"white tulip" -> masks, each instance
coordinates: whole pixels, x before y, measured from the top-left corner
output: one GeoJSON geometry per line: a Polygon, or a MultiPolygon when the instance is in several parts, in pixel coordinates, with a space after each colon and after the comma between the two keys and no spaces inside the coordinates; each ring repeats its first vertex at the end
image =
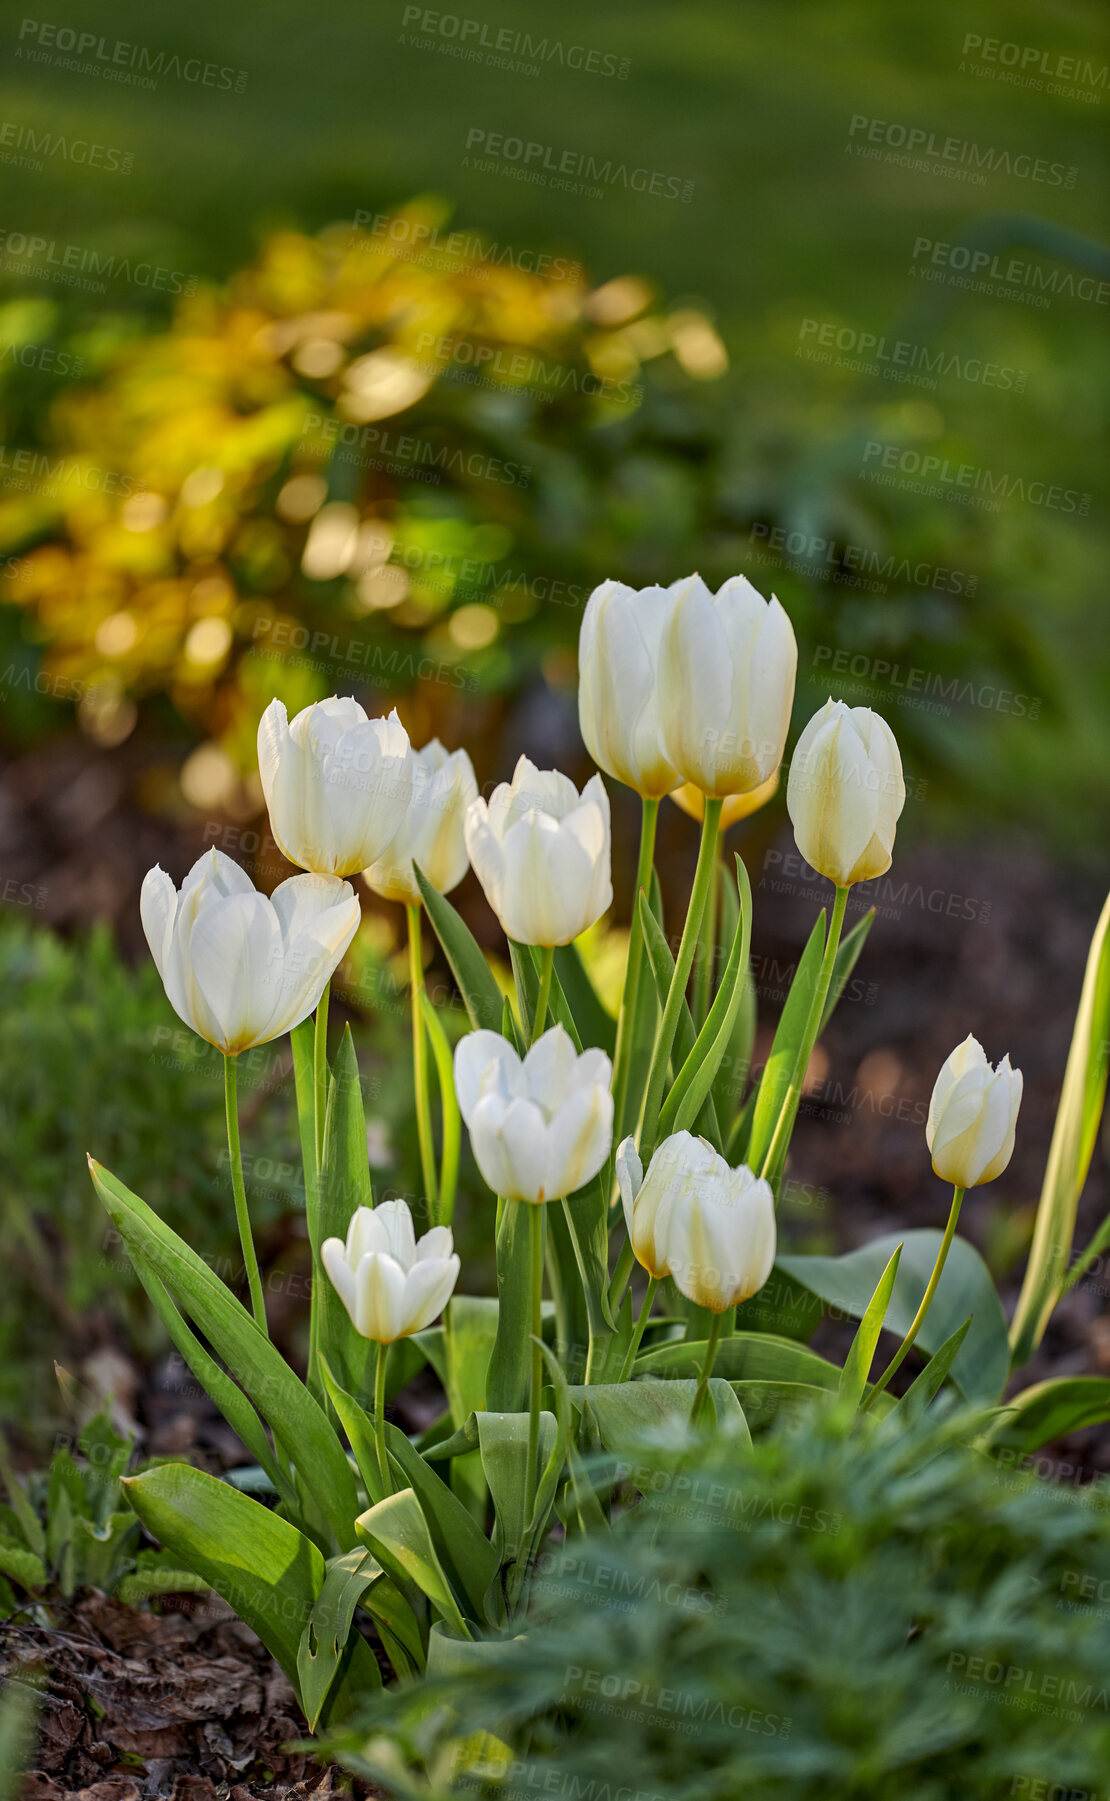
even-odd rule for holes
{"type": "Polygon", "coordinates": [[[655,1278],[670,1276],[687,1299],[718,1314],[755,1294],[769,1278],[777,1246],[774,1204],[771,1186],[743,1165],[733,1170],[705,1139],[680,1130],[657,1147],[646,1177],[632,1137],[624,1139],[617,1152],[616,1170],[629,1238],[638,1261],[655,1278]]]}
{"type": "Polygon", "coordinates": [[[258,731],[259,771],[274,838],[283,854],[292,862],[319,874],[348,876],[373,864],[386,851],[402,824],[411,799],[413,774],[408,737],[395,711],[386,718],[370,718],[352,697],[333,697],[305,708],[289,723],[285,705],[275,698],[263,714],[258,731]]]}
{"type": "Polygon", "coordinates": [[[869,880],[890,868],[897,821],[905,803],[905,787],[897,742],[888,724],[869,708],[851,708],[831,697],[803,730],[791,761],[787,792],[787,805],[799,851],[809,865],[841,887],[869,880]]]}
{"type": "Polygon", "coordinates": [[[776,597],[767,602],[742,575],[727,580],[714,597],[697,575],[671,586],[672,605],[662,633],[658,667],[659,703],[665,753],[681,779],[714,798],[744,794],[767,782],[782,761],[794,693],[798,649],[791,622],[776,597]]]}
{"type": "Polygon", "coordinates": [[[449,1227],[435,1226],[417,1241],[409,1205],[401,1199],[381,1203],[375,1208],[359,1206],[351,1217],[345,1242],[337,1237],[326,1238],[321,1247],[321,1261],[358,1334],[384,1346],[424,1329],[441,1314],[455,1287],[461,1267],[449,1227]]]}
{"type": "Polygon", "coordinates": [[[600,769],[647,798],[660,798],[674,788],[679,779],[665,752],[659,706],[659,664],[661,636],[674,604],[674,589],[654,585],[638,590],[608,580],[593,591],[585,609],[579,640],[579,719],[582,739],[600,769]]]}
{"type": "Polygon", "coordinates": [[[414,861],[434,888],[445,895],[459,884],[469,867],[464,830],[465,812],[479,792],[470,757],[464,749],[449,754],[437,738],[419,751],[410,752],[413,779],[411,804],[386,853],[362,872],[367,885],[385,899],[414,904],[421,898],[412,868],[414,861]]]}
{"type": "Polygon", "coordinates": [[[312,1012],[359,926],[359,901],[349,884],[337,878],[305,874],[283,881],[269,898],[256,890],[247,874],[221,852],[211,849],[195,863],[178,892],[169,876],[157,865],[145,877],[141,894],[141,917],[148,944],[172,1006],[187,1026],[229,1056],[289,1032],[312,1012]]]}
{"type": "Polygon", "coordinates": [[[610,1059],[595,1047],[578,1054],[565,1028],[558,1024],[541,1035],[522,1060],[508,1040],[486,1029],[465,1036],[456,1047],[454,1067],[458,1105],[469,1130],[478,1168],[491,1190],[507,1199],[537,1203],[563,1198],[589,1182],[603,1166],[611,1149],[613,1116],[610,1059]]]}
{"type": "Polygon", "coordinates": [[[526,756],[520,756],[511,783],[498,785],[488,803],[480,798],[472,802],[465,817],[466,846],[477,877],[507,936],[521,943],[549,947],[566,944],[594,923],[612,903],[609,799],[599,775],[589,779],[580,796],[573,783],[558,771],[539,771],[526,756]]]}
{"type": "Polygon", "coordinates": [[[993,1070],[980,1044],[970,1034],[944,1062],[933,1088],[926,1125],[926,1137],[936,1175],[964,1190],[992,1180],[1006,1169],[1014,1148],[1016,1123],[1023,1090],[1022,1073],[1012,1068],[1007,1054],[993,1070]]]}

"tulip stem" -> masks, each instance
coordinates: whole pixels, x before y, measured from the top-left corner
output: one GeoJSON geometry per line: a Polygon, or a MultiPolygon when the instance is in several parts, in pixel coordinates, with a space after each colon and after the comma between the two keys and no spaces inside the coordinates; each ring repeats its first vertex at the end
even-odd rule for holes
{"type": "Polygon", "coordinates": [[[542,1303],[546,1216],[543,1204],[518,1202],[529,1210],[531,1281],[531,1374],[526,1485],[525,1524],[531,1523],[538,1485],[539,1431],[540,1405],[543,1375],[542,1332],[542,1303]]]}
{"type": "Polygon", "coordinates": [[[243,1173],[237,1102],[237,1060],[235,1055],[225,1054],[225,1104],[229,1154],[235,1210],[254,1317],[262,1333],[268,1336],[263,1290],[249,1218],[243,1173]]]}
{"type": "Polygon", "coordinates": [[[439,1203],[430,1097],[427,1036],[421,1000],[424,989],[420,904],[410,903],[406,905],[408,930],[413,1047],[413,1071],[420,1159],[429,1220],[432,1225],[439,1223],[438,1207],[439,1203]]]}
{"type": "Polygon", "coordinates": [[[683,1005],[708,893],[715,876],[718,829],[723,799],[706,796],[698,860],[691,895],[677,957],[662,1018],[658,1029],[647,1086],[639,1155],[646,1169],[654,1149],[663,1088],[680,1011],[683,1005]]]}
{"type": "Polygon", "coordinates": [[[374,1428],[376,1452],[383,1499],[389,1496],[392,1490],[385,1434],[386,1377],[389,1346],[380,1342],[377,1346],[377,1356],[375,1370],[374,1414],[374,1428]]]}
{"type": "MultiPolygon", "coordinates": [[[[695,973],[693,1018],[696,1032],[700,1032],[709,1011],[712,995],[716,947],[718,906],[720,887],[720,856],[715,854],[713,874],[706,901],[702,931],[700,935],[695,973]]],[[[717,853],[721,847],[718,839],[717,853]]]]}
{"type": "Polygon", "coordinates": [[[658,1284],[658,1279],[652,1275],[649,1279],[643,1301],[623,1363],[618,1380],[622,1382],[629,1379],[647,1325],[658,1284]]]}
{"type": "Polygon", "coordinates": [[[785,1094],[775,1129],[760,1171],[761,1178],[769,1181],[776,1194],[809,1064],[818,1035],[829,991],[844,920],[849,888],[838,886],[818,978],[805,1029],[795,1060],[790,1083],[785,1094]]]}
{"type": "Polygon", "coordinates": [[[542,1033],[547,1015],[552,981],[554,950],[550,945],[540,949],[539,982],[535,1010],[529,1044],[534,1044],[542,1033]]]}
{"type": "Polygon", "coordinates": [[[324,1159],[324,1146],[328,1076],[327,1051],[327,1034],[330,993],[330,979],[324,986],[315,1016],[314,1059],[315,1128],[317,1170],[322,1172],[324,1159]]]}
{"type": "Polygon", "coordinates": [[[698,1381],[690,1416],[691,1427],[697,1424],[707,1392],[709,1382],[716,1356],[723,1315],[715,1313],[709,1331],[704,1362],[698,1381]]]}
{"type": "Polygon", "coordinates": [[[948,1221],[924,1295],[906,1336],[883,1373],[872,1387],[860,1410],[865,1411],[884,1390],[901,1365],[918,1336],[930,1307],[947,1259],[958,1221],[965,1190],[958,1186],[954,1186],[948,1221]]]}
{"type": "Polygon", "coordinates": [[[644,797],[642,801],[641,829],[635,888],[631,913],[626,967],[618,1025],[614,1064],[614,1142],[623,1132],[637,1022],[640,982],[643,959],[643,938],[639,909],[639,894],[643,890],[649,897],[660,800],[644,797]]]}

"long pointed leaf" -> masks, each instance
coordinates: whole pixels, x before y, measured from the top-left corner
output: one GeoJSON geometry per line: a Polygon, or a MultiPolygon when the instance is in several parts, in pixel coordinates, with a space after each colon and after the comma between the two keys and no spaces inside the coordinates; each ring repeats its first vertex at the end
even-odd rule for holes
{"type": "Polygon", "coordinates": [[[864,1394],[875,1350],[885,1319],[897,1274],[903,1246],[900,1242],[895,1248],[882,1274],[860,1323],[842,1370],[838,1395],[846,1410],[855,1411],[864,1394]]]}
{"type": "Polygon", "coordinates": [[[473,1026],[500,1032],[502,1017],[502,996],[492,972],[475,940],[453,905],[429,883],[418,865],[414,865],[414,872],[427,913],[448,961],[473,1026]]]}
{"type": "Polygon", "coordinates": [[[758,1175],[774,1139],[782,1110],[787,1101],[816,988],[825,942],[825,915],[823,909],[814,924],[807,944],[798,963],[794,978],[777,1026],[771,1050],[758,1087],[748,1147],[748,1164],[758,1175]]]}

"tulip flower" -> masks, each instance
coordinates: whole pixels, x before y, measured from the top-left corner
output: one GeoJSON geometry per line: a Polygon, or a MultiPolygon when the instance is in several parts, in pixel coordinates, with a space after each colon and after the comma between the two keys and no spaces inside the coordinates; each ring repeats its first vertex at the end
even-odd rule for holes
{"type": "Polygon", "coordinates": [[[408,737],[394,710],[387,719],[369,717],[352,697],[333,697],[306,708],[289,723],[285,705],[275,698],[263,714],[258,731],[259,772],[275,841],[288,860],[320,875],[347,876],[375,864],[384,855],[403,823],[412,796],[413,770],[408,737]]]}
{"type": "Polygon", "coordinates": [[[742,575],[726,581],[715,596],[696,575],[671,587],[672,605],[663,630],[658,665],[659,704],[665,752],[681,781],[691,783],[705,795],[717,798],[747,794],[769,780],[782,760],[794,693],[798,649],[790,620],[776,597],[767,602],[742,575]]]}
{"type": "Polygon", "coordinates": [[[665,752],[659,706],[659,665],[661,634],[674,606],[675,589],[653,586],[637,590],[610,579],[592,591],[584,613],[579,642],[579,721],[583,741],[597,766],[647,799],[659,799],[673,788],[679,779],[665,752]]]}
{"type": "Polygon", "coordinates": [[[421,897],[412,868],[415,862],[431,885],[445,895],[460,883],[469,865],[464,832],[465,813],[479,793],[470,756],[462,749],[449,754],[438,739],[431,740],[422,750],[409,752],[413,779],[410,805],[386,852],[362,872],[367,885],[383,898],[418,905],[421,897]]]}
{"type": "Polygon", "coordinates": [[[521,943],[545,947],[565,945],[595,922],[612,903],[609,799],[599,775],[592,777],[580,795],[571,781],[559,772],[538,770],[525,755],[519,758],[511,783],[497,786],[488,803],[480,797],[472,802],[465,817],[466,846],[478,879],[507,936],[521,943]]]}
{"type": "Polygon", "coordinates": [[[461,1267],[449,1227],[436,1226],[416,1241],[412,1214],[407,1203],[400,1199],[384,1202],[375,1207],[359,1206],[350,1219],[345,1242],[337,1237],[326,1238],[321,1248],[321,1261],[358,1334],[380,1345],[388,1345],[427,1328],[441,1314],[455,1287],[461,1267]]]}
{"type": "Polygon", "coordinates": [[[566,1030],[558,1024],[540,1036],[522,1060],[508,1040],[487,1029],[469,1033],[456,1047],[454,1066],[459,1109],[469,1129],[474,1155],[484,1179],[493,1192],[508,1199],[537,1204],[566,1197],[591,1180],[603,1166],[611,1148],[613,1112],[610,1060],[595,1047],[578,1054],[566,1030]]]}
{"type": "Polygon", "coordinates": [[[993,1070],[977,1040],[970,1034],[948,1057],[937,1076],[930,1102],[925,1135],[937,1176],[964,1190],[993,1180],[1005,1170],[1012,1155],[1023,1088],[1022,1072],[1012,1069],[1007,1054],[993,1070]]]}
{"type": "Polygon", "coordinates": [[[652,1157],[646,1177],[632,1137],[624,1139],[617,1152],[616,1170],[627,1229],[635,1257],[654,1279],[670,1276],[686,1298],[718,1315],[756,1293],[769,1277],[777,1248],[772,1188],[744,1165],[732,1169],[705,1139],[681,1130],[662,1141],[652,1157]]]}
{"type": "Polygon", "coordinates": [[[874,878],[890,868],[897,821],[905,803],[905,788],[898,746],[887,722],[868,708],[851,708],[831,697],[803,730],[793,756],[788,779],[787,805],[799,851],[810,866],[842,888],[874,878]]]}
{"type": "Polygon", "coordinates": [[[212,848],[194,864],[178,892],[169,876],[158,866],[148,872],[141,891],[141,918],[149,946],[173,1009],[196,1033],[230,1057],[289,1032],[311,1013],[355,934],[361,917],[358,900],[349,884],[334,877],[302,874],[282,882],[269,898],[256,891],[248,875],[223,853],[212,848]]]}

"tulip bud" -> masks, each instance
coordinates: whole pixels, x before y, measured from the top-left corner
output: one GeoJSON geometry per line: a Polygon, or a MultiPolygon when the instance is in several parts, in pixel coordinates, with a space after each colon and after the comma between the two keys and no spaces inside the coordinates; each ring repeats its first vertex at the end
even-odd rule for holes
{"type": "Polygon", "coordinates": [[[540,772],[526,756],[520,756],[511,784],[499,784],[488,802],[481,798],[472,801],[465,818],[466,847],[479,881],[507,936],[521,943],[549,947],[566,944],[594,923],[612,903],[609,799],[600,777],[594,775],[579,795],[570,779],[556,771],[540,772]]]}
{"type": "Polygon", "coordinates": [[[905,803],[905,788],[898,746],[889,725],[868,708],[851,708],[831,698],[803,729],[791,762],[787,790],[787,805],[800,855],[816,870],[841,887],[872,879],[890,868],[897,821],[905,803]]]}
{"type": "Polygon", "coordinates": [[[269,897],[257,892],[247,874],[221,852],[211,849],[195,863],[178,892],[169,876],[157,865],[143,880],[140,914],[148,943],[172,1007],[188,1026],[227,1055],[234,1055],[293,1029],[315,1009],[327,984],[353,938],[360,920],[359,900],[348,883],[333,877],[302,874],[282,882],[269,897]]]}
{"type": "Polygon", "coordinates": [[[459,884],[469,865],[464,832],[465,812],[479,792],[470,758],[465,749],[449,754],[436,738],[418,752],[409,752],[413,779],[411,804],[387,851],[362,873],[368,886],[385,899],[418,904],[421,895],[413,872],[414,861],[432,886],[445,895],[459,884]]]}
{"type": "Polygon", "coordinates": [[[659,659],[661,635],[674,603],[674,590],[653,585],[639,590],[608,580],[592,592],[583,617],[579,645],[579,721],[583,741],[598,767],[646,798],[661,798],[679,780],[665,753],[659,709],[659,659]]]}
{"type": "Polygon", "coordinates": [[[285,705],[275,698],[266,709],[258,728],[259,771],[274,838],[283,854],[292,862],[316,873],[346,877],[375,863],[387,849],[403,822],[412,794],[413,773],[408,737],[395,711],[386,719],[370,719],[352,697],[332,697],[304,709],[289,724],[285,705]]]}
{"type": "MultiPolygon", "coordinates": [[[[778,770],[757,788],[744,795],[730,795],[724,799],[718,829],[723,834],[734,824],[748,817],[768,803],[776,793],[779,785],[778,770]]],[[[670,797],[685,813],[700,823],[703,819],[705,795],[691,784],[682,784],[671,792],[670,797]]]]}
{"type": "Polygon", "coordinates": [[[655,1278],[671,1276],[682,1294],[689,1300],[718,1314],[755,1294],[769,1278],[777,1248],[774,1203],[770,1185],[743,1165],[733,1170],[705,1139],[681,1130],[664,1140],[655,1151],[646,1177],[632,1137],[624,1139],[617,1152],[616,1171],[630,1241],[638,1262],[655,1278]]]}
{"type": "Polygon", "coordinates": [[[508,1199],[536,1203],[564,1198],[591,1180],[603,1166],[611,1148],[613,1116],[610,1060],[597,1048],[576,1054],[572,1040],[560,1024],[543,1033],[521,1061],[513,1046],[497,1033],[483,1029],[465,1036],[456,1047],[454,1069],[459,1109],[467,1125],[479,1170],[492,1191],[508,1199]]]}
{"type": "Polygon", "coordinates": [[[383,1346],[425,1329],[441,1314],[455,1287],[461,1267],[449,1227],[436,1226],[416,1242],[411,1212],[405,1200],[386,1201],[374,1208],[359,1206],[351,1217],[345,1241],[331,1236],[321,1245],[321,1261],[358,1334],[383,1346]]]}
{"type": "Polygon", "coordinates": [[[742,575],[727,580],[714,597],[698,575],[671,586],[672,606],[663,631],[659,663],[659,705],[666,754],[682,781],[691,783],[707,796],[724,797],[746,794],[766,783],[782,761],[794,693],[797,649],[791,622],[776,597],[768,603],[742,575]]]}
{"type": "Polygon", "coordinates": [[[1016,1123],[1023,1090],[1022,1073],[1011,1068],[1008,1054],[993,1070],[980,1044],[970,1034],[943,1063],[933,1088],[926,1125],[926,1137],[936,1175],[964,1190],[992,1180],[1006,1169],[1014,1148],[1016,1123]]]}

